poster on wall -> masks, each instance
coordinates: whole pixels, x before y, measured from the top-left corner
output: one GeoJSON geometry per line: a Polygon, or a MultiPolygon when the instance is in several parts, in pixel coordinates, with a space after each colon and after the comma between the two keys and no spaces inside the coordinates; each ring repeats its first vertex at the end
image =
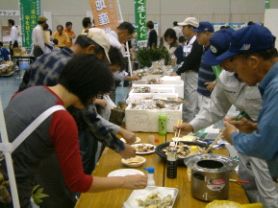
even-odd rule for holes
{"type": "Polygon", "coordinates": [[[33,28],[37,25],[38,16],[39,17],[41,13],[41,4],[40,0],[21,0],[19,1],[20,9],[21,24],[22,36],[22,43],[25,48],[31,48],[32,41],[31,37],[33,28]]]}
{"type": "Polygon", "coordinates": [[[135,16],[135,22],[137,29],[136,28],[137,34],[137,43],[138,47],[146,47],[147,45],[147,36],[146,19],[146,0],[134,0],[135,16]]]}
{"type": "Polygon", "coordinates": [[[119,8],[118,1],[112,0],[89,0],[92,11],[94,22],[95,26],[107,30],[115,30],[119,24],[120,20],[121,20],[119,12],[119,8]]]}

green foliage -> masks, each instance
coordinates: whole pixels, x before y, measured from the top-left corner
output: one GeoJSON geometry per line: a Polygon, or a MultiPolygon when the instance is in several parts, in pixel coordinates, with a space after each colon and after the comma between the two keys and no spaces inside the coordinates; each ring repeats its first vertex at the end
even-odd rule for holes
{"type": "Polygon", "coordinates": [[[139,63],[142,67],[149,67],[151,66],[153,61],[158,61],[164,58],[166,66],[170,61],[170,56],[166,48],[162,47],[164,48],[142,48],[137,51],[137,59],[139,63]]]}
{"type": "Polygon", "coordinates": [[[44,193],[44,189],[38,185],[37,184],[34,188],[33,186],[32,195],[33,201],[34,201],[36,205],[38,205],[42,203],[44,198],[48,197],[50,196],[44,193]]]}

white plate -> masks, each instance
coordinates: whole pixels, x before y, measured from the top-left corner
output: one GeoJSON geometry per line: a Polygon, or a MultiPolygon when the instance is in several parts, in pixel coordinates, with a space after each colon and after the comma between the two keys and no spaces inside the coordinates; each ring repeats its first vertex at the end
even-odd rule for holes
{"type": "Polygon", "coordinates": [[[145,145],[148,146],[153,147],[153,150],[148,151],[144,152],[140,152],[136,151],[136,154],[141,155],[151,154],[155,152],[155,150],[156,146],[151,144],[143,143],[139,144],[136,144],[130,145],[136,149],[137,147],[141,145],[145,145]]]}
{"type": "Polygon", "coordinates": [[[141,156],[137,156],[132,158],[126,159],[122,158],[121,161],[124,165],[130,167],[134,168],[142,166],[146,161],[147,160],[143,157],[141,156]],[[134,161],[136,162],[133,162],[134,161]]]}
{"type": "Polygon", "coordinates": [[[134,175],[144,175],[144,173],[143,172],[136,169],[117,169],[119,170],[115,170],[109,173],[108,176],[109,177],[121,176],[134,175]]]}
{"type": "MultiPolygon", "coordinates": [[[[134,144],[139,143],[141,142],[141,138],[137,137],[136,138],[136,139],[134,143],[134,144]]],[[[125,144],[126,142],[127,141],[123,138],[119,139],[124,142],[125,144]]]]}
{"type": "Polygon", "coordinates": [[[123,207],[126,208],[143,208],[138,206],[138,201],[136,200],[140,199],[143,200],[147,198],[147,196],[151,194],[152,193],[158,193],[160,197],[165,197],[170,194],[171,195],[173,199],[173,204],[168,208],[174,207],[174,205],[176,198],[178,194],[178,189],[174,188],[160,187],[147,187],[146,189],[134,190],[131,194],[128,199],[124,204],[123,207]]]}

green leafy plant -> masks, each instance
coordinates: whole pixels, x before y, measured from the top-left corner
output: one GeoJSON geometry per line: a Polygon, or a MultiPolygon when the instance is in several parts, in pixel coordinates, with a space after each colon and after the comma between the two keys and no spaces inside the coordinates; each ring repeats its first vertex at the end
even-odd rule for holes
{"type": "Polygon", "coordinates": [[[33,187],[32,194],[32,198],[35,204],[38,205],[42,203],[44,198],[46,198],[50,196],[44,193],[44,188],[43,188],[39,185],[37,185],[33,187]]]}
{"type": "Polygon", "coordinates": [[[149,67],[151,66],[153,61],[158,61],[164,58],[166,66],[170,61],[170,56],[166,48],[162,47],[163,48],[142,48],[137,51],[137,59],[139,63],[142,67],[149,67]]]}

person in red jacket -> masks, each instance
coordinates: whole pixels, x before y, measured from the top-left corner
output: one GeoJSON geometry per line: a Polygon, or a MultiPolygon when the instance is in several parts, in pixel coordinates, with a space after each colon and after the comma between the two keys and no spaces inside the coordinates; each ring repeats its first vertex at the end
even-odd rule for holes
{"type": "MultiPolygon", "coordinates": [[[[61,172],[61,179],[70,191],[75,192],[91,192],[119,188],[136,189],[145,187],[147,182],[147,176],[137,175],[122,177],[93,177],[84,173],[82,165],[78,140],[78,131],[77,126],[73,118],[69,112],[65,110],[61,110],[55,112],[42,123],[15,151],[12,156],[14,164],[17,185],[20,201],[21,208],[29,208],[35,176],[37,171],[44,160],[54,154],[59,165],[59,168],[48,163],[48,168],[58,174],[61,172]]],[[[44,111],[55,105],[62,105],[66,108],[73,106],[80,109],[84,108],[99,94],[106,93],[110,91],[113,85],[113,76],[111,72],[104,63],[100,62],[95,56],[89,55],[75,56],[67,63],[60,76],[58,84],[52,87],[42,86],[31,87],[15,95],[5,110],[5,116],[8,135],[11,142],[35,119],[44,111]]],[[[54,193],[47,193],[51,199],[54,193]]]]}

